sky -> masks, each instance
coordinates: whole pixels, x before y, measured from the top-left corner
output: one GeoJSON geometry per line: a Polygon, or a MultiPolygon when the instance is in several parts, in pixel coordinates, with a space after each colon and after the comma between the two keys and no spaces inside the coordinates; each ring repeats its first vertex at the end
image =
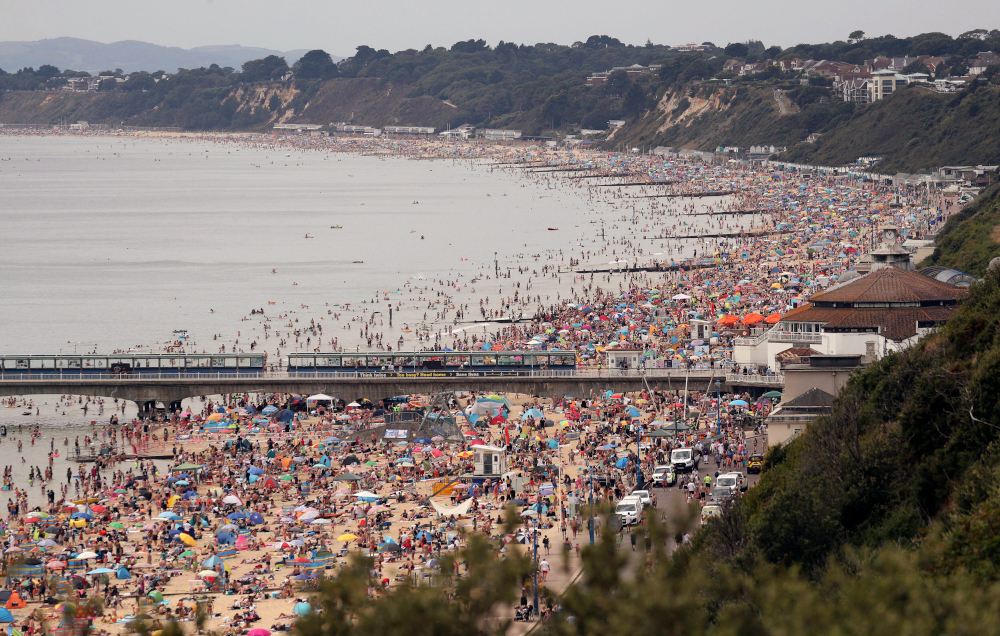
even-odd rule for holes
{"type": "Polygon", "coordinates": [[[522,44],[551,42],[568,45],[594,34],[606,34],[631,44],[676,44],[710,41],[719,45],[757,38],[769,46],[842,40],[858,28],[871,36],[890,34],[902,37],[935,30],[954,35],[976,28],[1000,29],[1000,2],[981,0],[955,0],[933,3],[915,3],[911,0],[840,0],[836,2],[809,0],[655,0],[603,2],[592,0],[506,0],[497,3],[480,0],[368,0],[362,3],[325,0],[85,0],[0,0],[0,41],[27,41],[58,37],[75,37],[107,43],[123,40],[138,40],[166,46],[190,47],[220,44],[236,44],[282,50],[321,48],[334,55],[350,56],[359,44],[394,51],[427,46],[449,46],[458,40],[484,39],[493,46],[500,40],[522,44]]]}

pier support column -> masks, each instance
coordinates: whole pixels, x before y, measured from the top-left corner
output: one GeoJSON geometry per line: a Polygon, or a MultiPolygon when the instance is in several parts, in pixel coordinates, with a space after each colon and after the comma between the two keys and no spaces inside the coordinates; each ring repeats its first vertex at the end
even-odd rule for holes
{"type": "Polygon", "coordinates": [[[136,401],[139,409],[139,417],[141,418],[152,417],[156,411],[156,400],[146,400],[142,401],[136,401]]]}
{"type": "Polygon", "coordinates": [[[181,411],[182,407],[182,400],[175,400],[168,403],[168,418],[176,414],[181,411]]]}

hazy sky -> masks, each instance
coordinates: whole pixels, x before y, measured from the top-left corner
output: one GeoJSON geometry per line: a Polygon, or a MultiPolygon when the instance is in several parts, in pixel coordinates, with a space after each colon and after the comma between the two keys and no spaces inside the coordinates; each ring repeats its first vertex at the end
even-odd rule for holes
{"type": "Polygon", "coordinates": [[[890,33],[899,37],[936,30],[955,35],[974,28],[1000,29],[1000,2],[985,0],[951,0],[947,2],[914,2],[910,0],[841,0],[836,2],[807,0],[658,0],[599,2],[592,0],[506,0],[499,2],[443,0],[369,0],[362,2],[313,0],[0,0],[0,40],[33,40],[65,36],[108,42],[130,39],[183,48],[214,44],[237,44],[283,50],[322,48],[335,55],[349,56],[360,43],[393,51],[430,45],[448,46],[461,39],[482,38],[492,45],[501,40],[518,43],[556,42],[566,45],[594,34],[607,34],[628,43],[643,44],[647,39],[664,44],[711,41],[722,46],[729,42],[759,39],[769,46],[844,39],[856,28],[874,36],[890,33]]]}

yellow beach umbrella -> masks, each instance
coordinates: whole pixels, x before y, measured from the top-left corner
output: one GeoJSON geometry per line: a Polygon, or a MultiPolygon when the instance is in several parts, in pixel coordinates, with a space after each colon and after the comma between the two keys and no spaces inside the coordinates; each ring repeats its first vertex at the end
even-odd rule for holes
{"type": "Polygon", "coordinates": [[[353,534],[349,533],[345,533],[345,534],[339,536],[337,539],[341,541],[350,541],[358,538],[357,537],[357,536],[353,534]]]}
{"type": "Polygon", "coordinates": [[[197,541],[192,537],[188,534],[182,532],[179,536],[180,540],[187,545],[193,547],[197,545],[197,541]]]}

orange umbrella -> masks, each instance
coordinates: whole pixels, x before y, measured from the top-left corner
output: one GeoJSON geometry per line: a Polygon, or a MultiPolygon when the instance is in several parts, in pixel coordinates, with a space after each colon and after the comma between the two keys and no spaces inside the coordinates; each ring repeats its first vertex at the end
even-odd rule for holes
{"type": "Polygon", "coordinates": [[[780,321],[783,316],[779,313],[775,313],[768,316],[765,320],[768,324],[774,324],[780,321]]]}
{"type": "Polygon", "coordinates": [[[751,324],[755,324],[765,319],[762,315],[752,312],[746,316],[742,319],[742,323],[747,325],[751,324]]]}
{"type": "Polygon", "coordinates": [[[734,315],[730,314],[725,316],[718,321],[718,324],[728,325],[727,326],[735,324],[739,319],[734,315]]]}

